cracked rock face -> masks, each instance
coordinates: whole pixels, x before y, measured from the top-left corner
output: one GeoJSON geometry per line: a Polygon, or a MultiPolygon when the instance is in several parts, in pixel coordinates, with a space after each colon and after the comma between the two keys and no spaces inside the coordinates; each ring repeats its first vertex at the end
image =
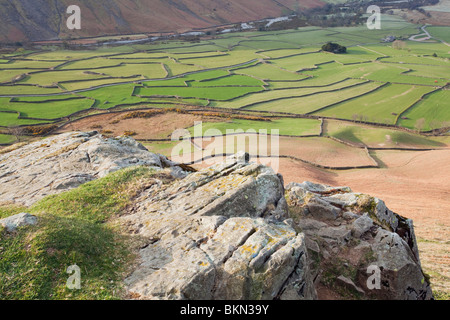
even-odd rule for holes
{"type": "MultiPolygon", "coordinates": [[[[107,139],[97,133],[72,132],[33,143],[0,156],[0,202],[11,201],[29,206],[47,195],[63,192],[122,168],[138,165],[168,169],[172,178],[164,182],[155,177],[155,182],[137,197],[127,215],[117,219],[126,230],[137,236],[143,244],[138,253],[139,258],[132,271],[124,281],[130,297],[144,299],[206,299],[231,300],[288,299],[293,300],[316,299],[323,278],[345,297],[376,299],[431,299],[432,295],[429,281],[422,270],[412,221],[400,216],[388,209],[383,201],[366,195],[352,192],[349,187],[333,187],[307,182],[290,184],[284,189],[282,177],[268,167],[250,162],[247,153],[239,153],[214,166],[189,174],[163,156],[151,153],[133,139],[126,137],[107,139]],[[368,266],[375,266],[380,270],[379,289],[368,288],[368,266]]],[[[24,213],[0,220],[0,227],[12,231],[19,226],[36,223],[36,217],[24,213]]]]}
{"type": "Polygon", "coordinates": [[[107,139],[96,132],[83,133],[79,132],[71,132],[30,144],[0,156],[0,202],[14,202],[28,206],[48,195],[62,192],[77,187],[82,184],[104,176],[109,173],[129,166],[140,165],[159,167],[170,166],[170,162],[159,155],[148,152],[141,144],[128,137],[113,138],[107,139]]]}
{"type": "Polygon", "coordinates": [[[151,189],[141,196],[135,213],[123,218],[130,229],[149,240],[139,253],[140,257],[138,266],[126,280],[129,293],[142,299],[314,299],[316,295],[308,269],[306,248],[303,234],[297,233],[287,219],[287,209],[282,182],[272,169],[261,165],[245,162],[243,156],[230,157],[225,162],[195,173],[164,188],[151,189]]]}
{"type": "Polygon", "coordinates": [[[382,200],[362,194],[352,192],[348,187],[332,187],[305,182],[301,184],[293,182],[286,187],[290,213],[295,223],[305,234],[308,250],[316,254],[315,267],[311,269],[315,279],[319,279],[321,273],[328,273],[327,284],[342,294],[353,294],[354,297],[376,299],[388,299],[403,300],[408,299],[419,300],[432,299],[432,293],[429,281],[422,270],[412,221],[400,216],[388,209],[382,200]],[[372,284],[376,284],[371,272],[367,271],[369,266],[375,266],[380,270],[379,287],[374,289],[368,282],[369,278],[372,284]],[[353,276],[353,280],[343,275],[336,274],[329,276],[335,269],[353,276]]]}

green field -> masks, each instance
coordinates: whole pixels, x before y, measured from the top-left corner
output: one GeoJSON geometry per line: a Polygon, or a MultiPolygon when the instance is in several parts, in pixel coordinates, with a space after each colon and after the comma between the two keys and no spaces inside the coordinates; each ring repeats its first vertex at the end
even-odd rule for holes
{"type": "MultiPolygon", "coordinates": [[[[228,129],[237,132],[240,130],[247,132],[260,132],[260,130],[267,130],[268,135],[273,130],[279,130],[280,135],[300,136],[303,135],[320,135],[320,121],[312,119],[296,119],[282,118],[280,119],[275,119],[271,121],[256,121],[235,119],[224,122],[211,122],[202,123],[202,134],[208,135],[208,130],[210,134],[213,130],[217,130],[226,135],[228,129]],[[248,131],[253,130],[255,131],[248,131]]],[[[191,127],[189,130],[192,136],[196,136],[195,134],[199,128],[191,127]]]]}
{"type": "Polygon", "coordinates": [[[415,127],[420,119],[424,119],[424,126],[420,129],[427,130],[450,126],[450,89],[438,91],[427,96],[422,100],[418,102],[411,108],[404,113],[404,116],[408,119],[401,120],[400,125],[407,127],[415,127]]]}
{"type": "MultiPolygon", "coordinates": [[[[182,105],[207,106],[219,110],[223,108],[255,111],[292,113],[297,115],[310,114],[334,118],[393,124],[416,130],[418,119],[422,131],[445,126],[450,119],[448,104],[448,89],[442,89],[428,96],[424,94],[447,86],[450,81],[449,47],[440,42],[428,43],[406,41],[402,49],[396,49],[389,43],[384,43],[380,40],[389,34],[405,38],[420,32],[417,26],[394,16],[384,16],[383,30],[369,30],[364,26],[329,28],[307,27],[290,30],[263,32],[244,32],[219,35],[213,38],[195,43],[177,40],[160,43],[104,47],[93,50],[51,50],[2,55],[0,62],[0,111],[10,111],[15,113],[1,113],[0,126],[39,124],[43,119],[54,120],[81,111],[95,111],[136,106],[145,107],[165,107],[182,105]],[[332,41],[348,46],[348,53],[339,55],[320,51],[321,44],[332,41]],[[11,97],[20,97],[11,103],[11,97]]],[[[439,40],[448,41],[448,28],[429,26],[429,32],[439,40]]]]}
{"type": "Polygon", "coordinates": [[[434,37],[437,39],[450,43],[450,27],[438,26],[434,26],[430,27],[427,27],[428,32],[434,37]]]}
{"type": "Polygon", "coordinates": [[[368,121],[377,123],[396,124],[397,120],[397,116],[403,112],[421,98],[421,96],[433,90],[433,88],[407,85],[390,84],[377,90],[360,97],[338,104],[317,113],[317,114],[334,118],[337,114],[339,118],[351,119],[356,120],[362,118],[368,121]]]}
{"type": "Polygon", "coordinates": [[[392,129],[382,128],[359,124],[349,124],[334,120],[327,120],[324,127],[324,134],[360,146],[366,146],[374,148],[391,148],[395,147],[424,148],[432,148],[445,146],[445,144],[431,137],[423,137],[417,134],[392,129]]]}

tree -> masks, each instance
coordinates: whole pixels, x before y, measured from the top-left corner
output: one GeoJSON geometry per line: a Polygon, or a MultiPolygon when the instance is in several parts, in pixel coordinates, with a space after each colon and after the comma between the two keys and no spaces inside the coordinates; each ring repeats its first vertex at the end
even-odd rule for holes
{"type": "Polygon", "coordinates": [[[8,133],[16,138],[17,142],[20,142],[21,138],[22,134],[23,136],[25,132],[25,130],[23,127],[17,126],[11,126],[9,127],[8,128],[8,133]]]}
{"type": "Polygon", "coordinates": [[[392,48],[394,49],[401,50],[405,49],[406,45],[406,42],[399,40],[395,40],[392,44],[392,48]]]}
{"type": "Polygon", "coordinates": [[[338,54],[345,53],[347,52],[347,48],[344,46],[340,45],[336,43],[328,42],[328,43],[322,46],[322,50],[325,51],[334,53],[338,54]]]}

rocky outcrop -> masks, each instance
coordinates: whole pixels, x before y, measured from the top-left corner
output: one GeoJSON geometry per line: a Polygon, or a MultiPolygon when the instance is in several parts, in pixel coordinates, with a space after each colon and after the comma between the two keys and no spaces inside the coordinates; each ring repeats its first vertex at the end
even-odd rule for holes
{"type": "Polygon", "coordinates": [[[82,184],[106,175],[111,172],[130,166],[141,165],[151,166],[159,168],[173,165],[165,157],[148,152],[146,148],[132,138],[126,137],[112,138],[108,139],[94,131],[86,133],[78,132],[68,133],[29,144],[0,156],[0,202],[13,202],[29,206],[40,199],[48,195],[62,192],[77,187],[82,184]]]}
{"type": "Polygon", "coordinates": [[[419,300],[432,298],[430,283],[422,270],[412,221],[396,214],[387,208],[382,200],[362,194],[356,193],[345,187],[332,187],[305,182],[303,183],[291,183],[286,187],[290,213],[299,229],[305,234],[309,250],[315,257],[313,272],[317,283],[321,283],[338,292],[341,296],[377,299],[410,299],[419,300]]]}
{"type": "Polygon", "coordinates": [[[155,186],[150,189],[137,200],[138,205],[134,214],[123,218],[129,229],[147,239],[146,243],[139,253],[140,257],[139,265],[126,281],[130,293],[143,299],[314,299],[316,296],[308,268],[306,246],[303,234],[296,232],[288,218],[283,183],[271,168],[247,162],[245,154],[228,158],[226,162],[192,174],[163,188],[155,186]]]}
{"type": "MultiPolygon", "coordinates": [[[[327,298],[322,293],[325,289],[347,299],[432,299],[429,280],[422,270],[412,221],[390,211],[382,200],[352,191],[349,187],[334,187],[308,182],[290,184],[284,188],[282,176],[265,166],[250,162],[248,154],[239,153],[223,162],[197,172],[188,173],[165,157],[151,153],[133,139],[126,137],[107,139],[95,132],[87,133],[75,132],[61,135],[30,144],[0,156],[0,201],[13,201],[28,205],[49,194],[65,191],[124,167],[141,165],[170,171],[170,178],[159,170],[153,177],[154,182],[142,190],[134,200],[134,204],[118,221],[125,231],[139,239],[138,259],[124,281],[129,297],[143,299],[222,299],[232,300],[287,299],[293,300],[327,298]]],[[[22,226],[36,223],[36,218],[25,213],[0,220],[0,228],[10,232],[22,226]]]]}

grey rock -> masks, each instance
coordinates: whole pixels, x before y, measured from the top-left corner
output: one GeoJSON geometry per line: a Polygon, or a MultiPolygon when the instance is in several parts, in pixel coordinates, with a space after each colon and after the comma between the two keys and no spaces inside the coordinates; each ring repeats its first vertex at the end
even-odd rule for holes
{"type": "Polygon", "coordinates": [[[299,187],[313,193],[323,194],[344,193],[351,192],[351,189],[348,187],[334,187],[321,184],[315,183],[309,181],[305,181],[302,183],[291,183],[286,186],[287,191],[293,187],[299,187]]]}
{"type": "Polygon", "coordinates": [[[304,235],[292,228],[292,221],[284,221],[288,215],[283,186],[279,177],[271,168],[249,162],[244,154],[227,158],[224,162],[191,174],[166,186],[161,186],[156,193],[151,190],[137,198],[136,213],[121,218],[128,227],[142,237],[149,239],[149,244],[139,251],[139,264],[126,280],[127,291],[144,299],[313,299],[317,297],[312,283],[304,235]]]}
{"type": "Polygon", "coordinates": [[[81,132],[71,132],[52,137],[26,145],[16,150],[0,155],[0,202],[13,202],[28,206],[34,203],[47,195],[58,193],[68,190],[117,170],[127,167],[141,165],[158,168],[170,166],[174,163],[162,156],[148,152],[142,145],[130,137],[106,138],[94,131],[85,133],[81,132]]]}
{"type": "Polygon", "coordinates": [[[365,213],[365,214],[354,221],[351,228],[352,234],[355,238],[359,238],[373,227],[373,220],[369,217],[367,213],[365,213]]]}
{"type": "Polygon", "coordinates": [[[376,205],[375,210],[375,214],[379,221],[383,222],[390,226],[391,230],[396,230],[398,226],[398,215],[388,209],[383,201],[377,198],[373,198],[376,205]]]}
{"type": "Polygon", "coordinates": [[[311,233],[316,234],[319,229],[328,227],[328,224],[324,223],[324,222],[308,218],[305,218],[298,221],[298,226],[305,232],[311,231],[311,233]]]}
{"type": "Polygon", "coordinates": [[[307,247],[321,253],[322,257],[330,265],[335,265],[340,258],[342,253],[352,250],[348,261],[343,261],[342,267],[351,266],[359,270],[358,275],[359,287],[352,281],[342,277],[336,282],[340,285],[362,293],[361,288],[365,290],[365,295],[375,299],[408,299],[423,300],[432,298],[432,293],[429,281],[422,271],[416,239],[412,220],[404,218],[388,209],[382,200],[362,194],[352,192],[346,187],[334,187],[307,182],[300,183],[291,183],[287,188],[287,197],[289,205],[297,208],[291,208],[291,212],[302,212],[302,217],[294,220],[298,227],[305,233],[307,247]],[[371,264],[379,266],[381,271],[382,290],[370,290],[366,287],[368,276],[361,266],[371,264]],[[318,251],[313,242],[319,246],[318,251]]]}
{"type": "Polygon", "coordinates": [[[4,227],[5,228],[7,232],[13,232],[17,230],[17,228],[25,226],[34,225],[38,224],[37,223],[37,217],[28,213],[21,213],[2,219],[0,219],[0,225],[4,227]]]}
{"type": "Polygon", "coordinates": [[[311,215],[313,217],[320,220],[333,220],[337,219],[338,216],[342,210],[340,208],[336,207],[321,199],[316,197],[314,197],[306,204],[308,211],[311,215]]]}
{"type": "MultiPolygon", "coordinates": [[[[322,199],[332,204],[342,206],[344,207],[349,206],[353,206],[357,203],[358,197],[359,194],[355,193],[351,193],[350,191],[346,193],[339,193],[326,197],[322,197],[322,199]]],[[[344,189],[347,190],[349,189],[344,189]]]]}
{"type": "Polygon", "coordinates": [[[359,215],[356,214],[350,211],[347,211],[342,213],[342,217],[346,220],[353,220],[359,218],[359,215]]]}
{"type": "MultiPolygon", "coordinates": [[[[415,256],[408,244],[396,233],[379,228],[375,240],[371,247],[376,256],[376,261],[371,263],[381,269],[381,288],[378,290],[372,290],[370,293],[381,299],[387,299],[404,300],[409,299],[420,300],[424,300],[432,298],[432,293],[430,285],[424,275],[420,265],[415,258],[415,256]]],[[[360,284],[364,284],[366,280],[362,276],[360,284]]]]}
{"type": "Polygon", "coordinates": [[[359,294],[363,295],[365,294],[364,290],[355,285],[355,283],[350,279],[342,275],[336,279],[337,284],[348,289],[348,290],[352,290],[359,293],[359,294]]]}

